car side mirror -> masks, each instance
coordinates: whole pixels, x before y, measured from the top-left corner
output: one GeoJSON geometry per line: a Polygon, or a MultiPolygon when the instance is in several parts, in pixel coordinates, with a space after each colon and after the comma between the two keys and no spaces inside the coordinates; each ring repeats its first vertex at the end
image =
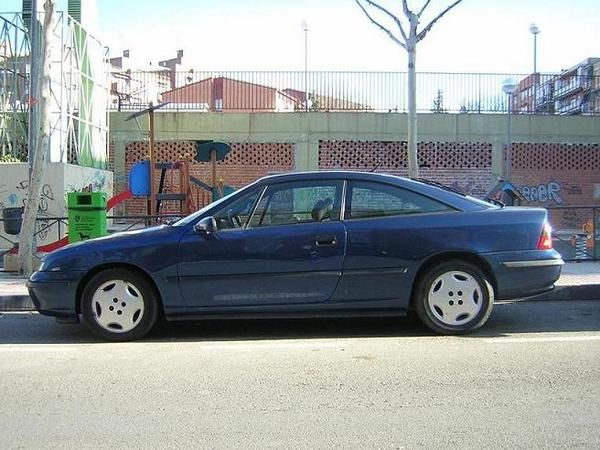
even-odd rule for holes
{"type": "Polygon", "coordinates": [[[213,233],[217,231],[217,223],[214,217],[209,216],[202,219],[195,224],[193,228],[195,233],[202,234],[209,234],[213,233]]]}

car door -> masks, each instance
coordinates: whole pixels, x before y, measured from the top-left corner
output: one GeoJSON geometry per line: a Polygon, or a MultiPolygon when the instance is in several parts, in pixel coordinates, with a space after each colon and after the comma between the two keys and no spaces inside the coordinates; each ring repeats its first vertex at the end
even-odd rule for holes
{"type": "Polygon", "coordinates": [[[333,300],[342,302],[378,300],[408,299],[414,277],[415,267],[424,254],[431,251],[427,238],[428,233],[434,232],[442,219],[439,214],[454,213],[454,209],[432,198],[394,185],[377,182],[353,180],[348,183],[346,194],[344,221],[347,231],[347,249],[343,269],[343,274],[333,300]]]}
{"type": "Polygon", "coordinates": [[[333,294],[341,274],[345,247],[345,228],[340,218],[343,181],[305,181],[273,184],[258,192],[251,193],[213,213],[218,229],[214,233],[200,234],[191,229],[181,239],[179,251],[179,280],[182,293],[188,306],[196,308],[217,307],[240,307],[274,305],[289,305],[325,302],[333,294]]]}

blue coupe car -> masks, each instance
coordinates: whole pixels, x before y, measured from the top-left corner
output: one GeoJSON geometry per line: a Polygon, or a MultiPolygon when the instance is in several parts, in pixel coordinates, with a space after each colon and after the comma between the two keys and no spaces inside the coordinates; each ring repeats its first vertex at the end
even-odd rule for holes
{"type": "Polygon", "coordinates": [[[469,197],[435,183],[373,173],[332,171],[268,176],[172,224],[116,234],[71,245],[49,254],[28,281],[29,292],[39,312],[67,322],[82,319],[92,332],[105,339],[119,341],[142,338],[162,315],[168,320],[210,318],[400,316],[413,308],[426,326],[441,334],[462,334],[483,326],[492,310],[494,300],[528,296],[552,289],[564,262],[553,248],[546,209],[505,207],[469,197]]]}

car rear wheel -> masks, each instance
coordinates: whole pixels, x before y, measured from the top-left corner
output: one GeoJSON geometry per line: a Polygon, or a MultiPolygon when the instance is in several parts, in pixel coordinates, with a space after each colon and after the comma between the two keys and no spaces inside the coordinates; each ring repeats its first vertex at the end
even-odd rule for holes
{"type": "Polygon", "coordinates": [[[421,320],[427,327],[440,334],[464,334],[480,328],[487,320],[492,312],[494,297],[494,291],[486,275],[474,265],[464,261],[454,260],[442,263],[432,268],[421,277],[416,291],[415,308],[421,320]]]}
{"type": "Polygon", "coordinates": [[[135,272],[123,269],[108,269],[97,274],[88,282],[83,291],[81,302],[81,310],[83,321],[94,334],[104,339],[115,341],[124,341],[138,339],[144,336],[156,323],[158,312],[158,303],[157,296],[153,287],[145,277],[135,272]]]}

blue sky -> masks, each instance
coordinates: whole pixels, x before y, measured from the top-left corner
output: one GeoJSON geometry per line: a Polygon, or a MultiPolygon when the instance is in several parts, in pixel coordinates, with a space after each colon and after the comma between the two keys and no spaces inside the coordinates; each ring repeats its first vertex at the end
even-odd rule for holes
{"type": "MultiPolygon", "coordinates": [[[[173,57],[177,49],[184,49],[184,67],[202,70],[302,70],[304,65],[304,35],[300,24],[305,18],[309,25],[308,66],[313,70],[406,70],[406,53],[367,21],[353,0],[197,0],[96,0],[96,32],[110,48],[113,56],[128,48],[139,66],[173,57]]],[[[532,21],[542,29],[538,39],[538,71],[549,72],[570,67],[590,56],[600,57],[600,0],[465,0],[438,23],[418,47],[417,71],[523,73],[531,72],[533,64],[533,39],[528,29],[532,21]]],[[[427,10],[435,14],[449,4],[451,0],[433,0],[427,10]]],[[[22,0],[2,0],[2,10],[19,10],[22,0]]],[[[380,1],[401,13],[401,0],[380,1]]],[[[416,9],[425,0],[413,0],[408,3],[416,9]]],[[[66,0],[58,0],[59,9],[65,9],[66,0]]]]}

